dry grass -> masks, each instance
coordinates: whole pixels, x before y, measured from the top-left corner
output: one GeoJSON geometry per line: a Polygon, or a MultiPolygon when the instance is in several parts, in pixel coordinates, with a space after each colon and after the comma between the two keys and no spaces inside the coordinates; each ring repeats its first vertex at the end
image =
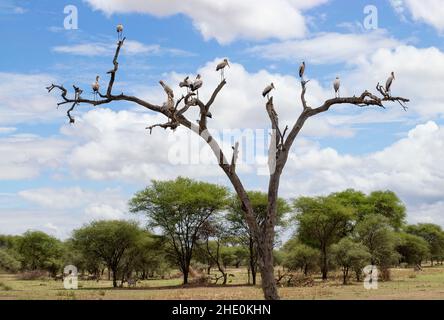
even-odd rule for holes
{"type": "MultiPolygon", "coordinates": [[[[262,299],[261,287],[245,286],[246,278],[245,270],[230,270],[235,276],[228,286],[184,287],[180,285],[182,279],[142,281],[138,283],[136,288],[112,289],[110,281],[79,281],[79,290],[69,291],[63,289],[62,281],[44,280],[20,280],[14,275],[0,275],[0,282],[2,286],[0,290],[0,299],[39,299],[62,300],[70,299],[85,300],[113,300],[123,299],[127,300],[150,299],[182,300],[189,299],[262,299]],[[10,290],[4,290],[5,286],[10,290]]],[[[415,272],[410,269],[392,269],[393,282],[380,282],[378,290],[365,290],[362,283],[355,283],[345,286],[341,285],[339,276],[323,283],[320,279],[315,278],[315,285],[311,287],[292,287],[280,289],[280,294],[283,299],[429,299],[444,299],[444,268],[425,268],[423,272],[415,272]]]]}

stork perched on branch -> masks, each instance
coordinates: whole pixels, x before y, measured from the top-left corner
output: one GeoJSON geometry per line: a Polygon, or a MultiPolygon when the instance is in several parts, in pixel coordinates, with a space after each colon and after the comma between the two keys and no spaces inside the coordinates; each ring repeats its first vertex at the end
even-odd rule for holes
{"type": "Polygon", "coordinates": [[[97,101],[97,96],[99,92],[100,88],[100,82],[99,84],[100,76],[97,75],[96,77],[96,81],[94,83],[93,81],[92,87],[91,85],[93,92],[95,101],[96,99],[97,101]]]}
{"type": "Polygon", "coordinates": [[[224,75],[224,71],[227,66],[230,67],[228,59],[224,59],[222,62],[217,65],[216,71],[221,71],[221,82],[225,79],[224,75]]]}
{"type": "Polygon", "coordinates": [[[304,76],[305,70],[305,62],[303,61],[300,66],[299,69],[299,75],[301,79],[302,81],[304,76]]]}
{"type": "Polygon", "coordinates": [[[391,94],[391,86],[393,82],[395,79],[395,77],[394,72],[391,72],[391,75],[389,77],[386,82],[386,86],[385,89],[388,96],[392,95],[391,94]]]}
{"type": "Polygon", "coordinates": [[[191,88],[192,84],[192,83],[190,79],[189,80],[189,76],[187,76],[184,80],[179,83],[179,87],[182,88],[187,88],[187,92],[188,94],[191,88]]]}
{"type": "Polygon", "coordinates": [[[269,95],[272,90],[276,88],[275,87],[273,83],[272,83],[264,89],[262,95],[264,96],[262,97],[267,97],[267,99],[269,99],[269,95]]]}
{"type": "Polygon", "coordinates": [[[203,86],[203,82],[202,78],[200,74],[198,74],[194,82],[191,84],[190,88],[192,92],[196,92],[197,94],[197,99],[199,99],[199,92],[198,90],[203,86]]]}
{"type": "Polygon", "coordinates": [[[337,76],[333,83],[333,85],[335,92],[335,97],[338,98],[340,97],[340,80],[339,76],[337,76]]]}
{"type": "Polygon", "coordinates": [[[119,42],[122,41],[123,37],[123,32],[124,28],[122,24],[118,24],[116,28],[118,35],[118,40],[119,42]]]}

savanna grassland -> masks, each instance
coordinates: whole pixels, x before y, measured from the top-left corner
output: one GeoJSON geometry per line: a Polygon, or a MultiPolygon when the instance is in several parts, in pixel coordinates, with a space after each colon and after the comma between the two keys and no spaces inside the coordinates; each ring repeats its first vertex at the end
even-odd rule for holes
{"type": "MultiPolygon", "coordinates": [[[[137,300],[143,299],[168,300],[182,300],[195,299],[200,300],[223,299],[263,299],[263,294],[260,286],[246,286],[246,270],[241,268],[228,270],[234,275],[226,286],[218,285],[204,286],[194,285],[182,286],[180,278],[164,280],[153,280],[141,281],[134,287],[112,288],[112,281],[102,280],[98,282],[94,281],[79,281],[79,290],[64,290],[63,281],[45,280],[19,280],[18,275],[0,274],[0,300],[9,300],[34,299],[41,300],[137,300]]],[[[417,273],[411,269],[391,269],[392,281],[384,282],[379,282],[377,290],[366,290],[362,283],[353,282],[348,285],[342,285],[340,274],[330,277],[329,281],[322,281],[319,277],[314,277],[314,283],[309,286],[299,287],[280,287],[281,298],[295,300],[304,299],[308,300],[317,299],[432,299],[444,299],[444,267],[427,267],[417,273]]]]}

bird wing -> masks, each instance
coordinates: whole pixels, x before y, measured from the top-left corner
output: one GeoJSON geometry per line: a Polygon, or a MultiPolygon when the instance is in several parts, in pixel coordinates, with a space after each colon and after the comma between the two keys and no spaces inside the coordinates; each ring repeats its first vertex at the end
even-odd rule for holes
{"type": "Polygon", "coordinates": [[[389,77],[386,83],[386,91],[388,91],[390,89],[393,79],[392,77],[389,77]]]}

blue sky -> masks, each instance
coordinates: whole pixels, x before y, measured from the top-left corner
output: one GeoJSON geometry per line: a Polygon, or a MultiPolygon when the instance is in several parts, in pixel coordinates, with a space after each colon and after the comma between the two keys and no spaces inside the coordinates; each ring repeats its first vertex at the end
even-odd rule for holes
{"type": "MultiPolygon", "coordinates": [[[[409,222],[435,222],[444,226],[444,176],[441,166],[443,151],[444,78],[443,11],[438,0],[345,1],[337,0],[218,1],[201,0],[179,1],[129,0],[41,1],[0,0],[0,23],[3,33],[0,64],[0,150],[0,233],[18,234],[30,229],[40,229],[60,237],[67,237],[71,229],[93,219],[112,218],[135,218],[127,213],[126,203],[131,195],[148,184],[151,179],[170,179],[182,175],[228,185],[228,181],[214,164],[171,164],[171,149],[197,142],[181,129],[174,133],[157,130],[150,136],[144,127],[162,120],[159,116],[126,103],[117,103],[99,110],[84,105],[75,110],[76,125],[68,126],[64,106],[57,110],[57,93],[48,94],[44,87],[54,82],[70,88],[74,84],[80,85],[91,98],[90,86],[98,73],[105,84],[117,38],[115,28],[118,23],[124,23],[127,42],[121,56],[116,91],[127,92],[159,104],[165,100],[157,81],[164,79],[178,90],[177,83],[186,75],[203,74],[205,83],[201,96],[209,96],[219,77],[213,68],[222,58],[228,57],[232,65],[227,71],[228,84],[214,108],[214,118],[210,125],[217,129],[267,129],[268,125],[261,90],[273,80],[276,85],[276,106],[283,124],[293,123],[301,109],[297,70],[302,59],[307,62],[307,75],[310,79],[307,96],[310,104],[315,106],[333,95],[331,84],[336,75],[340,75],[343,95],[358,95],[366,89],[373,91],[377,81],[384,82],[392,70],[397,76],[392,90],[398,94],[412,99],[408,113],[395,104],[381,110],[341,106],[309,122],[294,147],[282,184],[281,195],[287,198],[328,193],[351,187],[368,192],[378,189],[394,189],[408,206],[409,222]],[[74,5],[78,11],[78,30],[66,30],[64,7],[74,5]],[[366,29],[364,8],[369,5],[377,9],[377,25],[375,29],[366,29]],[[177,134],[186,140],[177,143],[177,134]]],[[[257,174],[257,164],[247,162],[238,169],[249,189],[266,190],[267,178],[257,174]]],[[[200,146],[205,159],[205,146],[200,146]]]]}

